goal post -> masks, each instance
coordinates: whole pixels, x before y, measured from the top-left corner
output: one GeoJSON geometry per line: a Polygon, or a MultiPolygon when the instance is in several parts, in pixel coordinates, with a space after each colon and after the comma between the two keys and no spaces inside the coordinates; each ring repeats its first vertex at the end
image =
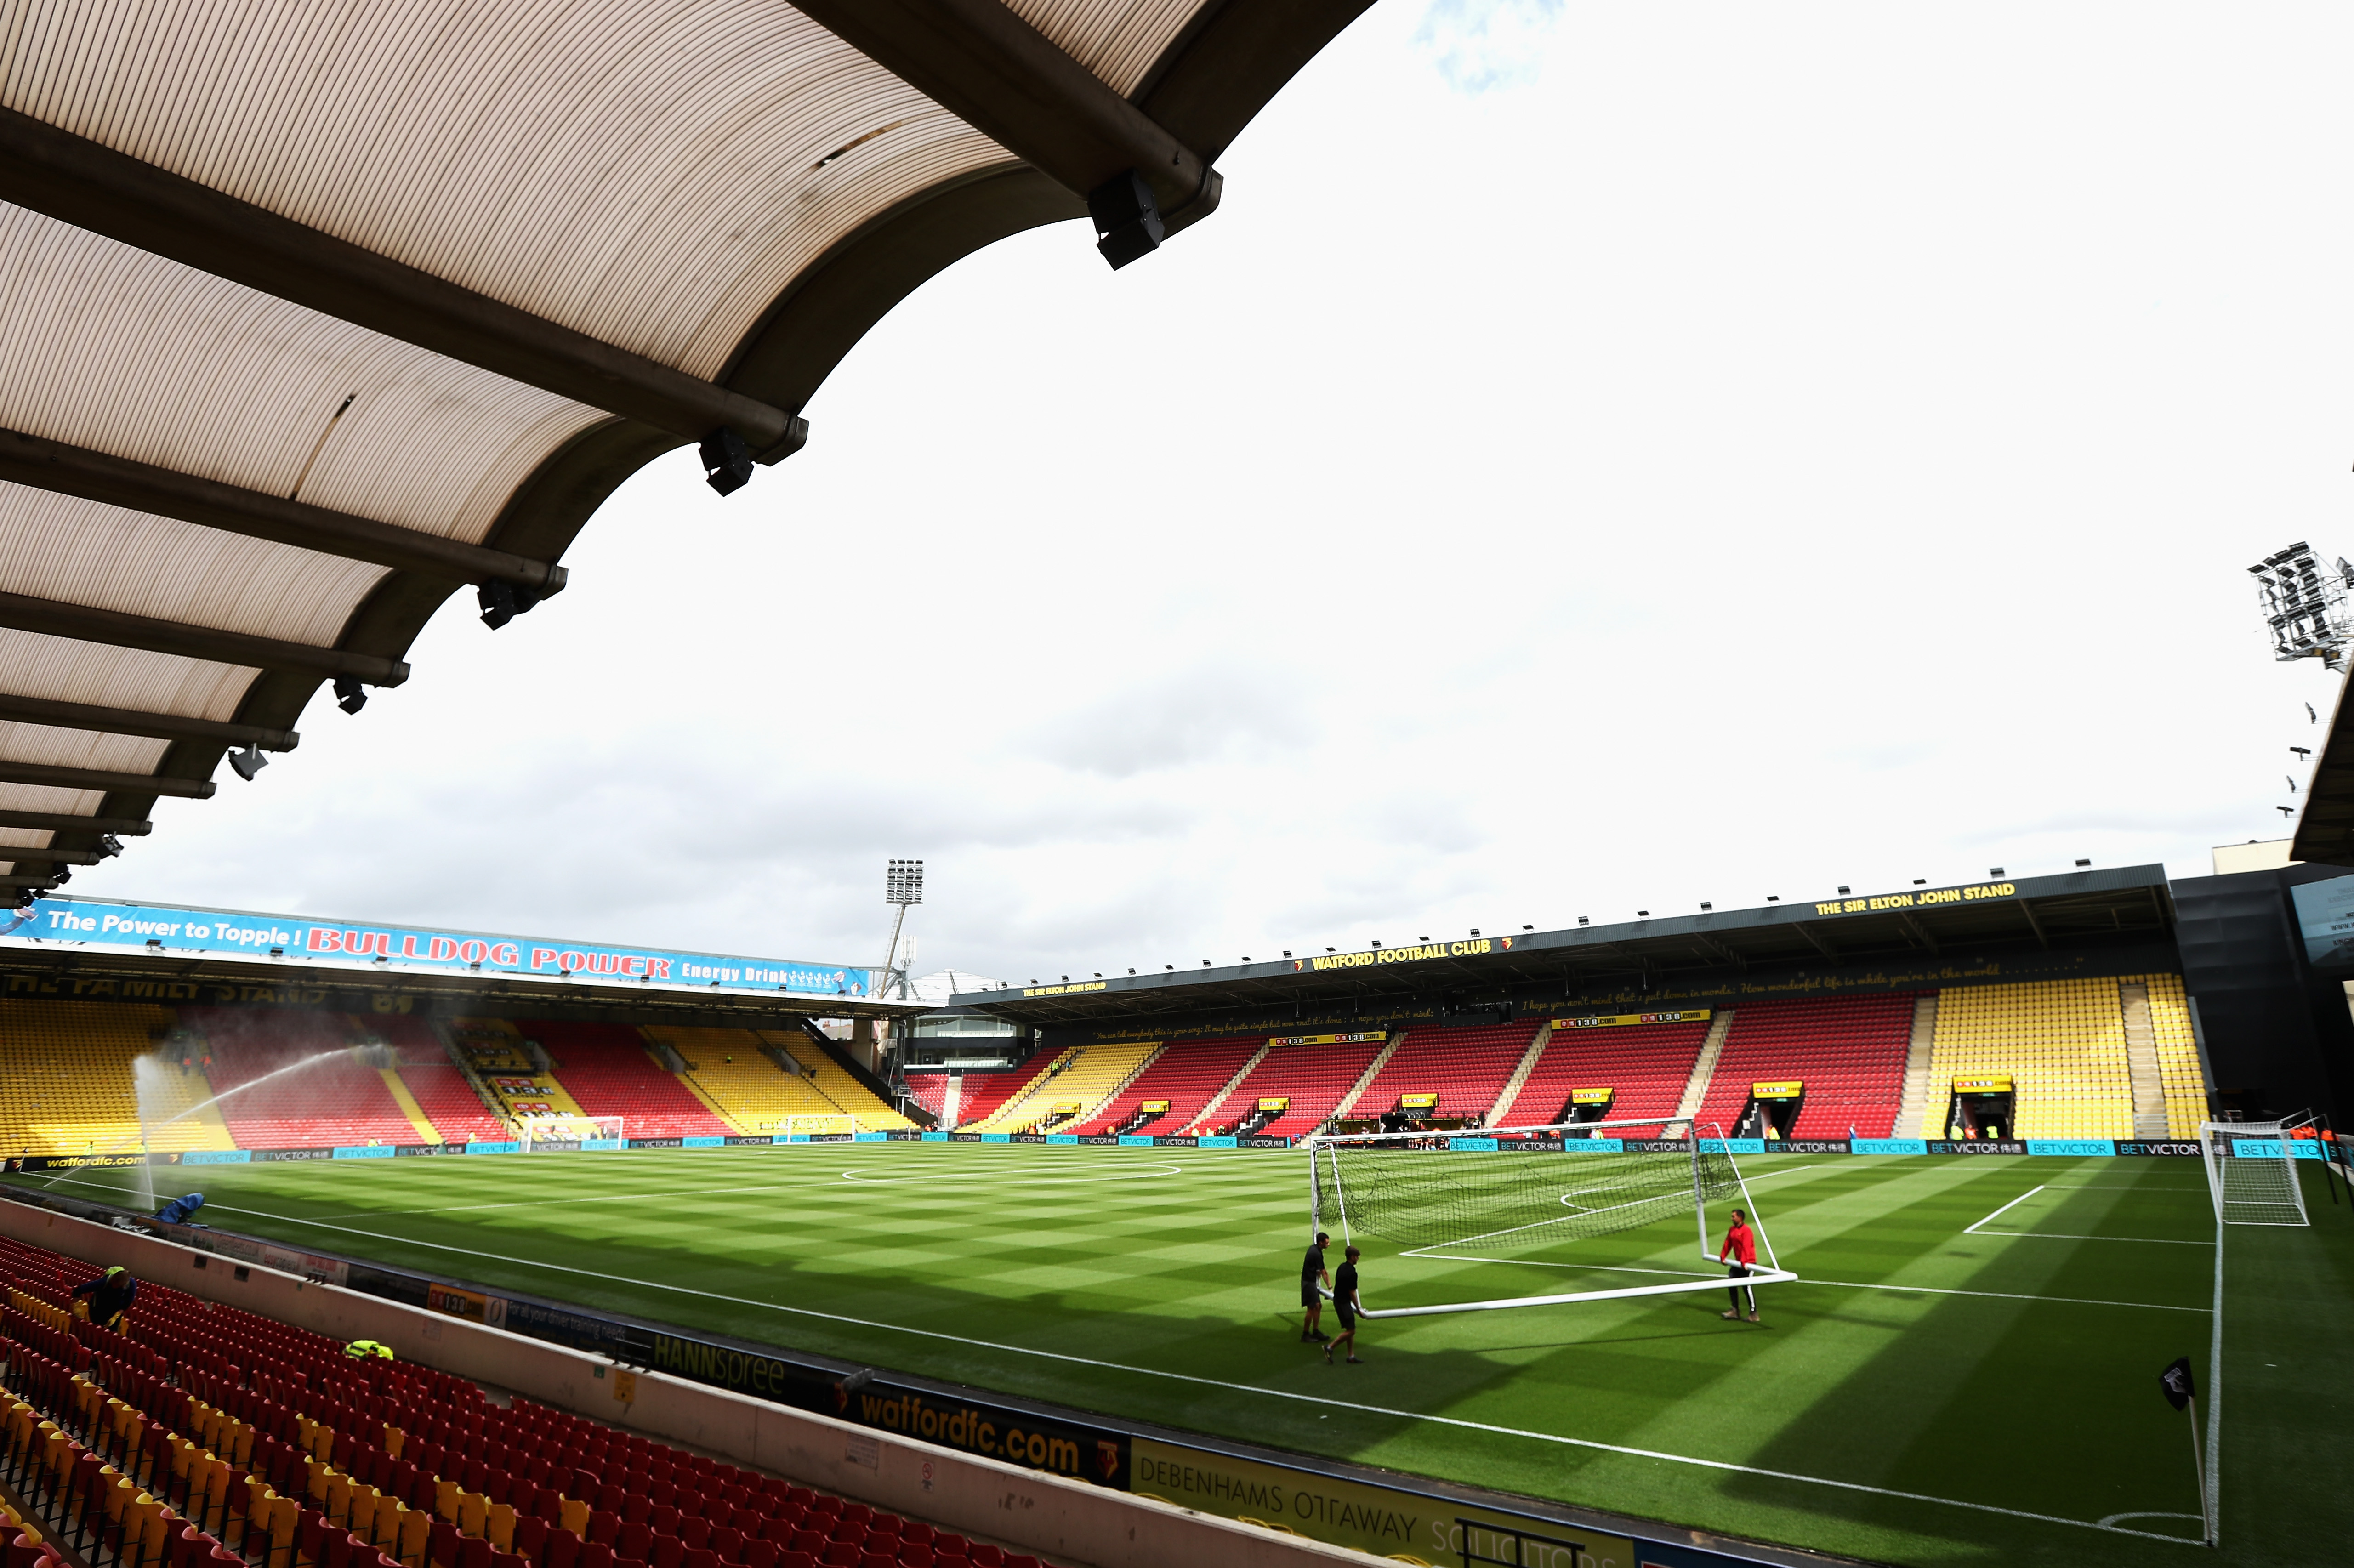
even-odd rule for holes
{"type": "Polygon", "coordinates": [[[2308,1225],[2309,1222],[2290,1139],[2295,1124],[2275,1121],[2220,1123],[2205,1120],[2199,1128],[2201,1151],[2219,1224],[2308,1225]]]}
{"type": "MultiPolygon", "coordinates": [[[[1758,1262],[1743,1284],[1795,1282],[1798,1276],[1782,1268],[1728,1143],[1712,1126],[1698,1137],[1667,1141],[1651,1137],[1662,1125],[1655,1118],[1482,1129],[1477,1148],[1458,1149],[1447,1136],[1425,1133],[1318,1136],[1308,1140],[1312,1230],[1336,1230],[1350,1243],[1360,1231],[1414,1255],[1447,1259],[1448,1249],[1477,1244],[1569,1241],[1609,1235],[1691,1215],[1702,1257],[1716,1261],[1710,1241],[1710,1205],[1744,1210],[1756,1239],[1758,1262]],[[1651,1147],[1603,1153],[1506,1150],[1490,1141],[1499,1136],[1562,1139],[1627,1138],[1651,1147]]],[[[1712,1276],[1669,1283],[1369,1310],[1368,1317],[1389,1318],[1591,1301],[1724,1288],[1727,1277],[1712,1276]]]]}
{"type": "Polygon", "coordinates": [[[586,1149],[616,1149],[625,1147],[625,1119],[618,1116],[558,1115],[526,1117],[519,1119],[521,1152],[572,1152],[586,1149]]]}

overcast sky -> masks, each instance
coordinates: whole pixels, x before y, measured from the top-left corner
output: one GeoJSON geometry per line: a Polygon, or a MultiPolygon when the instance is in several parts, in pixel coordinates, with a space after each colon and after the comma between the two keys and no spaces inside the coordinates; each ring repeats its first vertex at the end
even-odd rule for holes
{"type": "Polygon", "coordinates": [[[819,393],[808,450],[722,502],[677,453],[620,491],[580,537],[567,593],[494,635],[453,600],[416,644],[413,679],[347,718],[322,694],[297,751],[209,802],[159,802],[156,833],[72,892],[875,963],[883,957],[886,858],[928,863],[917,965],[1023,979],[1662,914],[1981,875],[2150,862],[2204,875],[2211,844],[2283,835],[2288,779],[2340,683],[2317,664],[2272,662],[2244,567],[2296,539],[2354,556],[2347,172],[2354,13],[2330,5],[1733,4],[1619,6],[1386,0],[1299,77],[1226,154],[1219,214],[1117,275],[1073,224],[1006,241],[936,279],[866,339],[819,393]]]}

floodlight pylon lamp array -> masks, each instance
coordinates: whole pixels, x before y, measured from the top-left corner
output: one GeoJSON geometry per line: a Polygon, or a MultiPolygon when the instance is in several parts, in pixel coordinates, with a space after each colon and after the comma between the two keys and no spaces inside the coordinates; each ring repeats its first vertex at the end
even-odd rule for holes
{"type": "Polygon", "coordinates": [[[2310,657],[2320,657],[2330,669],[2343,673],[2348,668],[2348,647],[2354,640],[2354,621],[2347,607],[2350,589],[2354,589],[2354,567],[2340,557],[2332,567],[2323,568],[2306,542],[2298,542],[2246,568],[2255,579],[2261,608],[2273,639],[2276,660],[2286,662],[2310,657]]]}
{"type": "Polygon", "coordinates": [[[922,903],[924,863],[921,860],[892,859],[886,864],[886,904],[900,906],[918,905],[922,903]]]}

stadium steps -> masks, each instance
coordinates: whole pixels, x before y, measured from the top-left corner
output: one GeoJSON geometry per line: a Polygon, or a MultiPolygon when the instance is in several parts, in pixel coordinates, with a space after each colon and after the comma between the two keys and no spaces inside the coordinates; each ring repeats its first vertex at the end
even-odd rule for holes
{"type": "Polygon", "coordinates": [[[2126,1039],[2128,1078],[2132,1102],[2134,1137],[2138,1139],[2163,1139],[2167,1135],[2168,1118],[2146,983],[2124,980],[2118,987],[2126,1039]]]}
{"type": "Polygon", "coordinates": [[[1201,1109],[1183,1130],[1189,1135],[1208,1123],[1225,1101],[1261,1063],[1272,1048],[1268,1044],[1262,1044],[1257,1052],[1246,1060],[1232,1077],[1201,1109]]]}
{"type": "Polygon", "coordinates": [[[1552,1022],[1550,1018],[1538,1028],[1527,1050],[1500,1094],[1488,1120],[1490,1126],[1508,1126],[1517,1100],[1543,1051],[1552,1039],[1552,1022]]]}
{"type": "Polygon", "coordinates": [[[1894,1137],[1943,1137],[1943,1128],[1932,1131],[1924,1125],[1928,1113],[1931,1059],[1938,1006],[1938,993],[1929,992],[1917,997],[1906,1063],[1903,1094],[1894,1137]]]}
{"type": "MultiPolygon", "coordinates": [[[[499,1097],[492,1094],[480,1071],[475,1071],[472,1060],[450,1032],[450,1024],[440,1020],[434,1020],[425,1026],[440,1044],[442,1058],[454,1069],[482,1108],[482,1116],[500,1128],[491,1136],[502,1140],[514,1130],[506,1125],[506,1117],[499,1107],[499,1097]]],[[[418,1093],[413,1082],[408,1093],[418,1093]]]]}
{"type": "Polygon", "coordinates": [[[2168,1137],[2179,1139],[2196,1138],[2200,1125],[2209,1116],[2209,1085],[2180,975],[2154,974],[2132,977],[2144,985],[2166,1107],[2168,1137]]]}
{"type": "MultiPolygon", "coordinates": [[[[750,1130],[700,1084],[691,1072],[675,1069],[669,1069],[684,1089],[700,1102],[712,1116],[718,1119],[736,1136],[747,1136],[750,1130]]],[[[650,1053],[660,1065],[663,1061],[662,1053],[650,1053]]]]}
{"type": "Polygon", "coordinates": [[[442,1144],[445,1139],[429,1118],[395,1067],[382,1066],[377,1069],[393,1100],[419,1134],[419,1142],[425,1144],[442,1144]]]}
{"type": "Polygon", "coordinates": [[[837,1117],[856,1124],[850,1112],[829,1097],[801,1062],[754,1031],[729,1028],[647,1025],[641,1031],[684,1062],[691,1086],[716,1107],[722,1118],[753,1136],[790,1131],[792,1118],[837,1117]]]}
{"type": "Polygon", "coordinates": [[[1077,1100],[1080,1107],[1073,1119],[1083,1119],[1110,1097],[1112,1086],[1131,1076],[1139,1063],[1160,1050],[1159,1044],[1095,1045],[1076,1049],[1059,1073],[1051,1072],[1032,1082],[978,1128],[985,1132],[1014,1132],[1027,1129],[1043,1120],[1056,1101],[1077,1100]]]}
{"type": "MultiPolygon", "coordinates": [[[[1704,1104],[1724,1042],[1733,1025],[1734,1010],[1720,1010],[1712,1019],[1680,1100],[1673,1120],[1689,1128],[1691,1118],[1697,1116],[1704,1104]]],[[[1671,1126],[1661,1130],[1671,1137],[1676,1129],[1671,1126]]]]}
{"type": "Polygon", "coordinates": [[[1005,1071],[966,1075],[965,1105],[960,1107],[957,1130],[977,1130],[1006,1105],[1023,1097],[1033,1088],[1076,1057],[1080,1047],[1067,1047],[1041,1062],[1042,1051],[1019,1066],[1005,1071]],[[981,1080],[977,1086],[970,1081],[976,1077],[981,1080]]]}
{"type": "Polygon", "coordinates": [[[1335,1120],[1352,1114],[1359,1099],[1363,1097],[1393,1057],[1406,1043],[1408,1032],[1399,1031],[1393,1033],[1359,1078],[1334,1107],[1328,1120],[1335,1120]]]}
{"type": "Polygon", "coordinates": [[[1164,1054],[1167,1048],[1166,1044],[1156,1044],[1150,1046],[1149,1054],[1137,1063],[1133,1069],[1107,1093],[1078,1114],[1067,1119],[1057,1128],[1076,1127],[1091,1119],[1097,1112],[1116,1100],[1164,1054]]]}

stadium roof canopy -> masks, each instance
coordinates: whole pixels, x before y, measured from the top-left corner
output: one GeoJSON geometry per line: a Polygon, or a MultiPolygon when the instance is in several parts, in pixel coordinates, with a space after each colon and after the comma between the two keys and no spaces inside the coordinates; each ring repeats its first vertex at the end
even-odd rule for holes
{"type": "Polygon", "coordinates": [[[803,443],[802,408],[837,361],[895,303],[954,260],[1015,231],[1092,214],[1106,259],[1120,266],[1215,208],[1215,158],[1271,95],[1371,0],[716,0],[686,6],[598,0],[280,6],[259,0],[24,0],[0,34],[0,851],[20,850],[0,885],[30,887],[140,832],[155,798],[207,796],[225,752],[292,748],[292,726],[324,682],[354,710],[369,686],[399,684],[414,635],[449,595],[472,584],[493,626],[564,587],[563,551],[605,496],[658,453],[694,443],[723,494],[803,443]]]}
{"type": "Polygon", "coordinates": [[[1308,1012],[1350,1002],[1449,998],[1469,1006],[1513,996],[1559,998],[1603,986],[1772,967],[1820,969],[2169,937],[2176,915],[2163,866],[2146,865],[1936,887],[1544,932],[1501,933],[1332,954],[1298,949],[1272,961],[1097,979],[958,995],[952,1005],[1040,1026],[1295,1006],[1308,1012]]]}

